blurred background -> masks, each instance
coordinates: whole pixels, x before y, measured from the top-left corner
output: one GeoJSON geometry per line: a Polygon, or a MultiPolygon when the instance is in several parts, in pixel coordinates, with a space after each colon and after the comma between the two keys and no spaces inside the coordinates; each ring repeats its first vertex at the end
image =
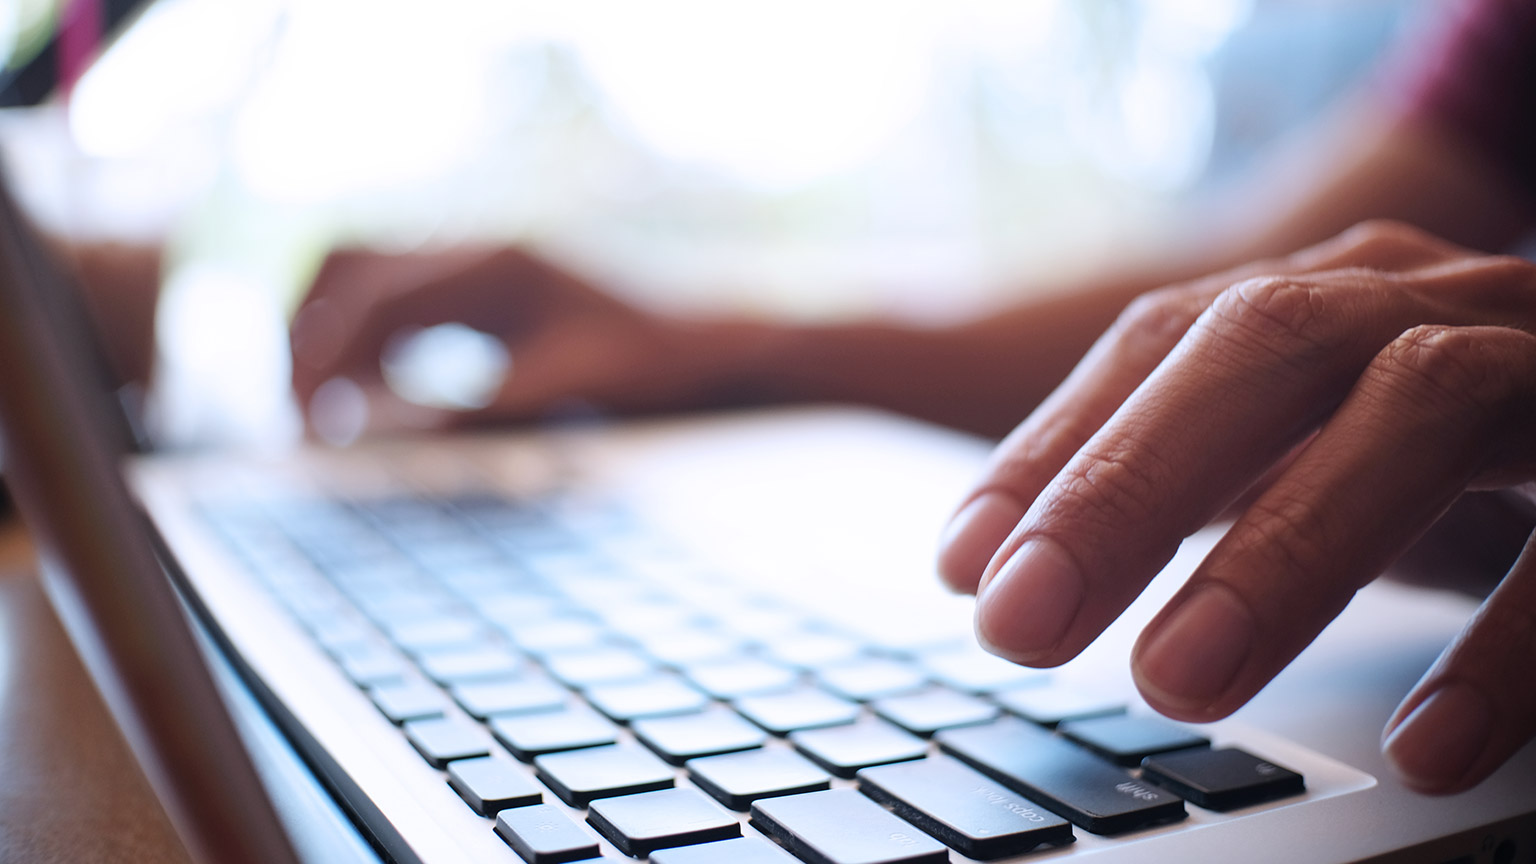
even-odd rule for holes
{"type": "Polygon", "coordinates": [[[299,429],[287,390],[286,318],[332,244],[365,243],[401,250],[468,240],[527,241],[648,302],[825,319],[874,311],[957,317],[1011,293],[1044,289],[1106,260],[1167,244],[1171,215],[1242,179],[1258,157],[1363,81],[1430,4],[1422,0],[487,0],[0,0],[0,58],[7,58],[0,144],[20,195],[47,229],[71,237],[168,243],[153,417],[159,438],[184,444],[291,442],[299,429]],[[28,77],[46,66],[64,86],[47,93],[28,92],[28,77]]]}

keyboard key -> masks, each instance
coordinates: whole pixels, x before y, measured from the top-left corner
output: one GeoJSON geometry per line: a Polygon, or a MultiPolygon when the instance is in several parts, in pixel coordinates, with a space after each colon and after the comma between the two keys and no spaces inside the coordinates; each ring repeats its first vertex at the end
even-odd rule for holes
{"type": "Polygon", "coordinates": [[[400,649],[413,654],[438,649],[464,648],[475,647],[482,643],[487,628],[478,620],[464,615],[439,615],[417,620],[411,620],[385,625],[386,634],[400,649]]]}
{"type": "Polygon", "coordinates": [[[765,798],[830,789],[831,776],[802,756],[788,749],[762,749],[690,760],[687,766],[694,782],[721,803],[734,810],[746,810],[755,801],[765,798]]]}
{"type": "Polygon", "coordinates": [[[985,651],[978,646],[971,645],[964,648],[947,650],[928,654],[922,657],[923,665],[934,679],[959,691],[978,694],[1040,684],[1050,679],[1050,673],[1037,669],[1018,665],[985,651]]]}
{"type": "Polygon", "coordinates": [[[1198,806],[1211,810],[1226,811],[1303,793],[1304,778],[1299,774],[1236,748],[1212,750],[1191,750],[1148,757],[1142,764],[1142,778],[1167,788],[1198,806]]]}
{"type": "Polygon", "coordinates": [[[787,633],[772,637],[762,643],[762,649],[767,657],[784,665],[805,670],[812,670],[858,658],[863,652],[863,644],[849,637],[828,633],[799,631],[787,633]]]}
{"type": "Polygon", "coordinates": [[[587,690],[586,697],[591,705],[616,722],[626,723],[641,718],[666,716],[699,711],[711,703],[707,696],[673,676],[657,676],[637,682],[594,686],[587,690]]]}
{"type": "Polygon", "coordinates": [[[361,687],[371,687],[387,683],[399,683],[403,681],[407,670],[407,661],[393,648],[374,641],[363,641],[340,646],[332,651],[332,655],[348,678],[361,687]]]}
{"type": "Polygon", "coordinates": [[[569,699],[569,692],[543,677],[523,677],[509,680],[470,683],[454,686],[450,691],[455,701],[467,712],[478,719],[485,720],[493,715],[529,713],[554,710],[564,707],[569,699]]]}
{"type": "Polygon", "coordinates": [[[701,713],[677,716],[636,720],[631,726],[636,738],[670,763],[679,764],[695,758],[752,749],[762,746],[769,736],[762,730],[728,709],[718,707],[701,713]]]}
{"type": "Polygon", "coordinates": [[[818,682],[825,688],[842,697],[861,702],[915,691],[924,687],[927,680],[922,671],[910,664],[888,659],[868,658],[838,664],[820,669],[817,674],[818,682]]]}
{"type": "Polygon", "coordinates": [[[369,690],[369,696],[382,713],[396,725],[409,721],[442,716],[446,707],[446,699],[439,689],[427,683],[416,681],[382,684],[369,690]]]}
{"type": "Polygon", "coordinates": [[[771,733],[783,736],[793,731],[852,723],[858,716],[861,710],[858,704],[832,695],[820,690],[803,687],[798,689],[780,693],[742,698],[735,702],[735,708],[745,717],[771,733]]]}
{"type": "Polygon", "coordinates": [[[659,850],[649,857],[650,864],[800,864],[797,860],[772,843],[755,837],[744,837],[698,845],[659,850]]]}
{"type": "Polygon", "coordinates": [[[483,728],[474,722],[456,717],[439,717],[428,719],[409,721],[402,725],[407,738],[416,750],[435,768],[442,769],[453,760],[488,756],[491,751],[491,743],[483,728]]]}
{"type": "Polygon", "coordinates": [[[858,774],[862,792],[968,857],[986,860],[1020,854],[1041,845],[1069,843],[1075,838],[1067,821],[957,761],[943,756],[867,769],[858,774]]]}
{"type": "Polygon", "coordinates": [[[992,703],[944,688],[934,688],[920,693],[885,698],[871,704],[872,710],[878,715],[918,735],[929,736],[938,730],[987,722],[999,716],[1000,709],[992,703]]]}
{"type": "Polygon", "coordinates": [[[718,631],[697,627],[691,627],[680,631],[671,631],[642,635],[636,639],[642,651],[662,665],[676,667],[712,660],[727,659],[736,655],[741,648],[738,640],[718,631]]]}
{"type": "Polygon", "coordinates": [[[641,859],[658,849],[729,839],[740,835],[740,824],[737,817],[722,809],[696,790],[683,787],[592,801],[587,821],[622,852],[641,859]]]}
{"type": "Polygon", "coordinates": [[[618,730],[611,722],[587,708],[569,708],[560,710],[529,714],[495,716],[490,719],[489,726],[494,736],[519,759],[528,761],[540,755],[562,751],[613,744],[618,740],[618,730]]]}
{"type": "Polygon", "coordinates": [[[1115,834],[1186,818],[1184,802],[1170,793],[1133,779],[1130,775],[1037,726],[1012,718],[1005,718],[992,724],[945,730],[935,735],[942,748],[981,771],[1094,834],[1115,834]]]}
{"type": "Polygon", "coordinates": [[[472,648],[436,649],[418,654],[418,664],[424,674],[441,684],[446,685],[505,677],[518,671],[523,665],[522,658],[503,648],[492,646],[481,646],[472,648]]]}
{"type": "Polygon", "coordinates": [[[777,840],[795,855],[814,864],[949,864],[948,850],[940,843],[853,790],[838,789],[799,795],[761,800],[752,805],[751,824],[777,840]]]}
{"type": "Polygon", "coordinates": [[[685,677],[702,690],[717,699],[730,700],[742,697],[784,691],[796,685],[800,676],[795,670],[757,658],[740,658],[740,659],[692,664],[682,670],[685,677]]]}
{"type": "Polygon", "coordinates": [[[1029,721],[1045,727],[1054,727],[1063,722],[1122,714],[1126,713],[1127,707],[1123,699],[1062,685],[1047,685],[1026,687],[992,694],[991,698],[1008,711],[1029,721]]]}
{"type": "Polygon", "coordinates": [[[635,744],[622,743],[613,745],[547,754],[534,759],[538,777],[564,801],[574,807],[585,807],[594,799],[634,794],[672,787],[674,783],[674,770],[646,749],[635,744]]]}
{"type": "Polygon", "coordinates": [[[545,656],[544,660],[549,673],[569,686],[580,689],[601,684],[623,683],[642,679],[652,674],[656,669],[649,660],[631,650],[615,647],[553,653],[545,656]]]}
{"type": "Polygon", "coordinates": [[[1157,717],[1142,715],[1120,715],[1063,723],[1058,728],[1060,734],[1122,767],[1138,767],[1144,758],[1156,754],[1195,748],[1209,748],[1210,740],[1183,727],[1157,717]]]}
{"type": "Polygon", "coordinates": [[[598,857],[600,847],[587,830],[572,820],[556,807],[548,803],[503,810],[498,814],[494,830],[529,864],[559,864],[598,857]]]}
{"type": "Polygon", "coordinates": [[[507,636],[522,649],[533,654],[542,655],[557,652],[599,648],[607,642],[608,634],[599,624],[586,617],[569,615],[560,618],[542,620],[534,622],[519,622],[504,628],[507,636]]]}
{"type": "Polygon", "coordinates": [[[922,758],[927,753],[927,741],[881,720],[870,718],[854,724],[792,733],[788,738],[799,751],[827,770],[840,777],[851,778],[862,768],[895,762],[922,758]]]}
{"type": "Polygon", "coordinates": [[[504,809],[541,803],[543,799],[542,790],[526,773],[526,769],[509,759],[497,755],[450,762],[447,767],[449,785],[480,815],[489,817],[504,809]]]}

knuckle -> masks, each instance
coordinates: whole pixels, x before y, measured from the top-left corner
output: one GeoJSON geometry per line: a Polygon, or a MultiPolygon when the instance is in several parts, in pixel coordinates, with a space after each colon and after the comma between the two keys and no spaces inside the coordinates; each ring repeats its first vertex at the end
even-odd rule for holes
{"type": "MultiPolygon", "coordinates": [[[[1477,615],[1469,631],[1471,637],[1460,651],[1475,653],[1479,665],[1489,665],[1496,669],[1524,668],[1529,665],[1531,657],[1536,656],[1536,610],[1513,602],[1499,602],[1495,601],[1484,605],[1477,615]]],[[[1535,693],[1527,698],[1536,699],[1535,693]]]]}
{"type": "Polygon", "coordinates": [[[1163,501],[1175,478],[1170,466],[1152,451],[1145,448],[1134,450],[1123,448],[1108,450],[1101,448],[1095,452],[1085,452],[1060,474],[1046,512],[1056,516],[1069,515],[1075,521],[1080,520],[1107,531],[1122,531],[1142,525],[1164,514],[1163,501]]]}
{"type": "Polygon", "coordinates": [[[1295,495],[1278,496],[1272,494],[1261,497],[1248,508],[1243,517],[1245,531],[1233,533],[1234,539],[1245,554],[1265,563],[1269,569],[1284,573],[1306,576],[1316,573],[1323,564],[1336,557],[1333,551],[1340,548],[1335,526],[1303,498],[1295,495]]]}
{"type": "Polygon", "coordinates": [[[1438,245],[1438,241],[1432,235],[1410,224],[1390,219],[1371,219],[1356,224],[1341,234],[1340,238],[1347,247],[1361,251],[1379,249],[1392,250],[1412,248],[1421,248],[1438,245]]]}
{"type": "Polygon", "coordinates": [[[1125,308],[1114,324],[1111,332],[1117,341],[1166,349],[1179,341],[1201,315],[1204,306],[1189,291],[1178,288],[1163,288],[1140,295],[1125,308]]]}
{"type": "Polygon", "coordinates": [[[1293,278],[1276,276],[1249,279],[1234,285],[1217,297],[1208,315],[1206,329],[1223,339],[1264,346],[1284,356],[1305,355],[1335,349],[1347,341],[1349,334],[1348,322],[1333,307],[1325,290],[1317,284],[1293,278]]]}
{"type": "Polygon", "coordinates": [[[1483,338],[1465,328],[1436,325],[1420,325],[1407,331],[1388,345],[1372,365],[1372,371],[1417,398],[1428,396],[1456,405],[1493,408],[1510,394],[1509,366],[1495,357],[1483,338]]]}

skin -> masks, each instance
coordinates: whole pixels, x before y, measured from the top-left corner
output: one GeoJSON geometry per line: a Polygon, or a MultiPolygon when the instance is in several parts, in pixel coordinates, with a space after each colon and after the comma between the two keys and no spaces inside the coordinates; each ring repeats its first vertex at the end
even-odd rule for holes
{"type": "Polygon", "coordinates": [[[1135,597],[1186,536],[1217,517],[1233,519],[1232,530],[1143,634],[1131,662],[1148,703],[1176,719],[1213,720],[1236,710],[1312,640],[1357,589],[1389,567],[1490,590],[1478,614],[1405,699],[1384,732],[1383,749],[1406,783],[1429,794],[1460,791],[1484,778],[1536,732],[1536,697],[1526,671],[1536,656],[1536,555],[1529,550],[1536,504],[1536,274],[1529,262],[1490,255],[1533,226],[1532,213],[1494,170],[1431,126],[1354,106],[1335,125],[1256,175],[1276,179],[1234,190],[1228,208],[1188,228],[1191,246],[1156,262],[1136,262],[973,320],[942,327],[875,321],[812,328],[760,320],[678,318],[634,306],[524,248],[457,249],[399,257],[341,250],[326,263],[294,325],[294,388],[306,405],[330,378],[350,378],[368,395],[375,429],[535,419],[572,396],[619,414],[801,399],[868,402],[1004,439],[944,533],[936,567],[955,591],[977,591],[977,635],[991,650],[1023,664],[1053,666],[1073,658],[1135,597]],[[401,329],[457,320],[504,339],[516,370],[486,410],[461,415],[403,404],[383,386],[378,359],[401,329]]]}

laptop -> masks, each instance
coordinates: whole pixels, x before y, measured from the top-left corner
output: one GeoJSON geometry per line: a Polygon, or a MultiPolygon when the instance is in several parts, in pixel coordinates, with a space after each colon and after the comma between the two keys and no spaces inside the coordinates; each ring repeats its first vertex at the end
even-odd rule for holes
{"type": "Polygon", "coordinates": [[[1379,754],[1379,732],[1392,709],[1476,607],[1465,598],[1375,582],[1288,670],[1232,718],[1200,727],[1161,721],[1137,698],[1126,667],[1131,639],[1220,534],[1197,533],[1137,603],[1077,661],[1048,672],[1017,667],[980,652],[971,636],[969,599],[945,594],[930,571],[935,540],[949,510],[986,457],[987,442],[884,414],[838,405],[383,442],[273,454],[126,455],[117,414],[90,368],[91,340],[70,307],[73,288],[47,258],[7,196],[0,197],[0,406],[10,483],[38,542],[45,583],[64,623],[195,861],[531,862],[652,860],[655,864],[1033,861],[1511,862],[1536,860],[1536,748],[1527,747],[1480,787],[1447,799],[1418,796],[1398,784],[1379,754]]]}

